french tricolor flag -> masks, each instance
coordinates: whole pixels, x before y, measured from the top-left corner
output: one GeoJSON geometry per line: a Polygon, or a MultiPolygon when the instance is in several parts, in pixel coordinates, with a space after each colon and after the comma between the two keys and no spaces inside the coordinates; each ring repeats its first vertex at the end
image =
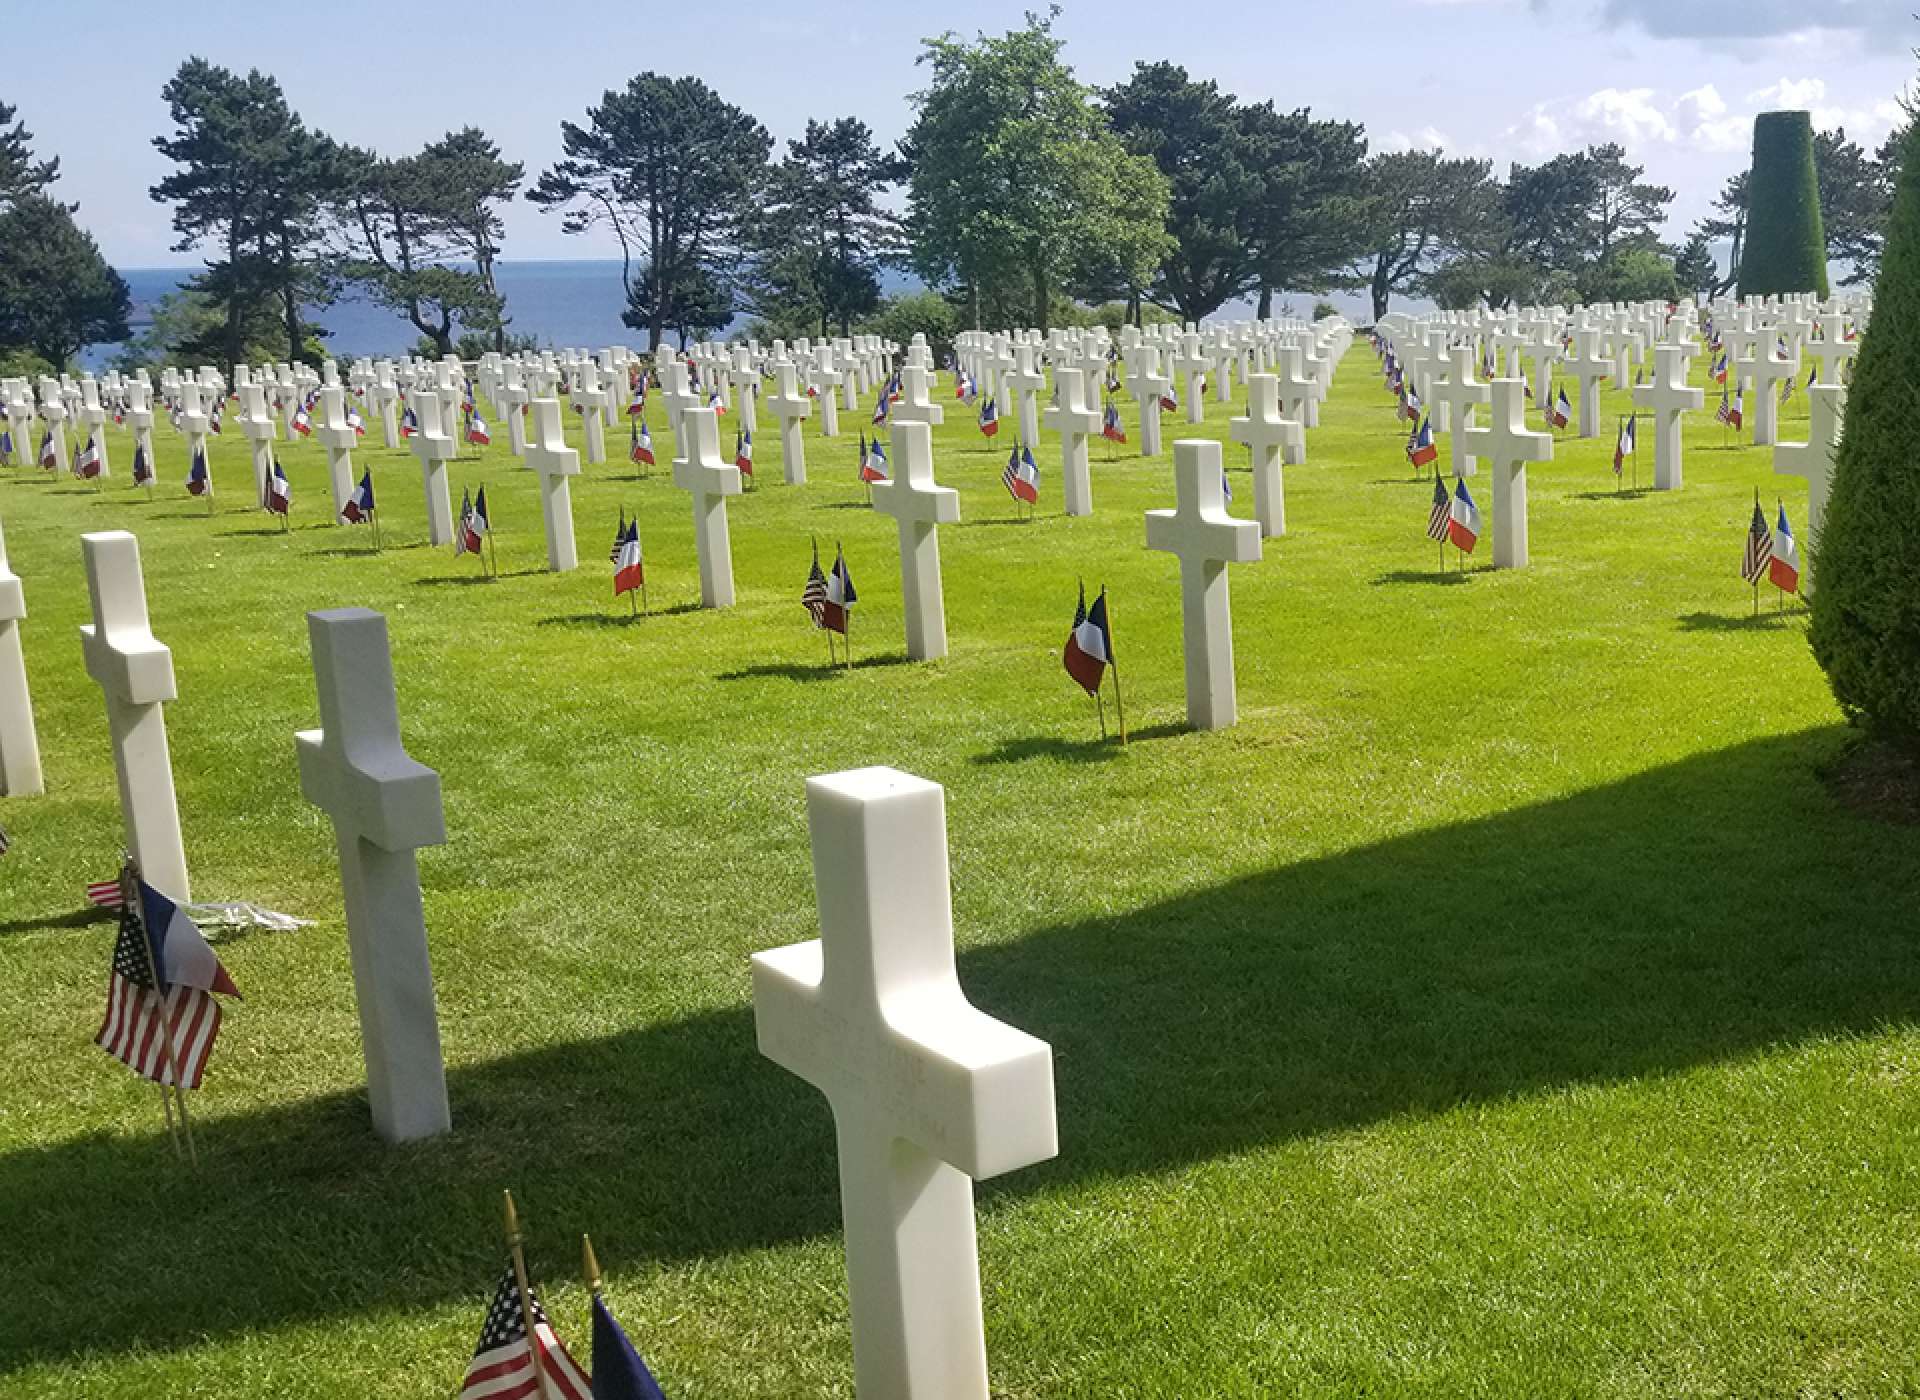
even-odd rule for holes
{"type": "Polygon", "coordinates": [[[1481,514],[1462,479],[1458,480],[1449,508],[1449,518],[1447,530],[1448,540],[1464,553],[1474,552],[1481,529],[1481,514]]]}
{"type": "Polygon", "coordinates": [[[1075,619],[1063,652],[1063,665],[1069,676],[1090,695],[1098,694],[1107,666],[1112,662],[1113,652],[1103,589],[1090,610],[1087,606],[1082,584],[1075,619]]]}

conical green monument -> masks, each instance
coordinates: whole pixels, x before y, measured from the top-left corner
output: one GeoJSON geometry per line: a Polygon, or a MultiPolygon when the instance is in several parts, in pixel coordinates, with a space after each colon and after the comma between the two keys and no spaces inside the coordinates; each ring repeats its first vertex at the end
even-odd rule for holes
{"type": "Polygon", "coordinates": [[[1855,363],[1830,495],[1815,552],[1820,585],[1812,600],[1811,643],[1839,702],[1850,718],[1908,749],[1920,752],[1920,463],[1911,446],[1911,424],[1920,405],[1920,215],[1920,129],[1909,134],[1875,293],[1871,327],[1855,363]]]}
{"type": "Polygon", "coordinates": [[[1739,276],[1739,294],[1742,298],[1797,293],[1828,294],[1826,246],[1820,209],[1810,116],[1805,110],[1762,113],[1755,120],[1752,163],[1749,177],[1747,226],[1739,276]]]}

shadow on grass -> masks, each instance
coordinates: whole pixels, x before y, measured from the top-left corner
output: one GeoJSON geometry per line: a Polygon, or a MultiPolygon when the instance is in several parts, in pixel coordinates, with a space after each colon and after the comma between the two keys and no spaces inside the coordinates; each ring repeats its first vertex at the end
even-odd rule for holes
{"type": "Polygon", "coordinates": [[[1783,629],[1804,621],[1808,611],[1802,606],[1793,606],[1784,611],[1765,609],[1756,614],[1750,611],[1733,614],[1698,611],[1681,615],[1678,621],[1681,630],[1692,632],[1751,632],[1783,629]]]}
{"type": "MultiPolygon", "coordinates": [[[[1109,738],[1094,737],[1082,740],[1072,740],[1054,736],[1034,736],[1004,741],[988,752],[976,755],[971,760],[974,764],[991,766],[1047,758],[1078,763],[1097,763],[1125,757],[1127,750],[1120,744],[1114,719],[1109,716],[1109,738]]],[[[1129,745],[1185,735],[1195,732],[1185,723],[1165,723],[1129,731],[1129,745]]]]}
{"type": "Polygon", "coordinates": [[[111,922],[118,916],[105,908],[91,907],[56,916],[0,921],[0,936],[86,927],[93,924],[111,922]]]}
{"type": "MultiPolygon", "coordinates": [[[[1920,960],[1912,955],[1920,885],[1915,831],[1862,822],[1831,805],[1813,771],[1841,749],[1847,732],[1836,726],[1715,751],[1560,799],[1269,869],[1115,914],[1051,926],[959,956],[961,978],[977,1005],[1053,1045],[1062,1156],[982,1188],[988,1200],[1161,1171],[1274,1143],[1584,1084],[1665,1075],[1823,1037],[1873,1034],[1920,1019],[1920,960]],[[1792,919],[1755,919],[1752,891],[1763,886],[1792,919]]],[[[372,1138],[364,1093],[339,1093],[196,1121],[201,1169],[177,1166],[156,1123],[9,1152],[0,1161],[17,1306],[0,1311],[0,1370],[39,1358],[95,1357],[468,1300],[477,1319],[498,1264],[497,1190],[517,1187],[539,1275],[574,1278],[574,1234],[591,1228],[602,1261],[615,1269],[758,1249],[838,1229],[832,1118],[819,1095],[758,1056],[743,959],[741,1005],[664,1022],[606,1024],[592,1037],[451,1069],[453,1134],[393,1149],[372,1138]]],[[[226,1032],[240,1054],[252,1032],[236,1009],[226,1032]]],[[[1275,791],[1276,817],[1316,795],[1275,791]]],[[[219,1056],[200,1104],[219,1104],[219,1056]]],[[[499,1008],[444,1008],[444,1014],[499,1014],[499,1008]]]]}
{"type": "Polygon", "coordinates": [[[764,664],[718,674],[715,679],[723,681],[778,678],[804,682],[811,682],[830,679],[849,670],[863,670],[908,665],[912,661],[903,651],[855,658],[850,669],[844,662],[829,665],[824,657],[816,664],[788,662],[764,664]]]}
{"type": "Polygon", "coordinates": [[[629,612],[602,612],[552,616],[538,619],[537,626],[563,626],[595,628],[624,627],[642,625],[651,620],[701,611],[701,605],[696,602],[685,602],[667,607],[655,607],[649,612],[643,612],[636,615],[629,612]]]}
{"type": "Polygon", "coordinates": [[[1585,501],[1632,501],[1659,494],[1652,487],[1636,487],[1614,490],[1597,490],[1572,494],[1571,499],[1585,501]]]}
{"type": "Polygon", "coordinates": [[[842,501],[838,502],[816,502],[812,508],[818,510],[872,510],[872,504],[866,501],[842,501]]]}
{"type": "Polygon", "coordinates": [[[436,587],[441,586],[470,586],[496,583],[518,578],[532,577],[548,572],[544,568],[535,567],[491,574],[487,573],[424,577],[413,580],[414,586],[436,587]]]}
{"type": "Polygon", "coordinates": [[[312,551],[314,557],[358,557],[397,553],[430,547],[426,541],[414,541],[401,543],[383,544],[378,550],[370,544],[343,546],[312,551]]]}
{"type": "Polygon", "coordinates": [[[1464,569],[1454,569],[1446,571],[1398,570],[1389,571],[1378,575],[1370,581],[1373,586],[1420,585],[1451,586],[1468,583],[1472,575],[1482,571],[1479,567],[1464,569]]]}

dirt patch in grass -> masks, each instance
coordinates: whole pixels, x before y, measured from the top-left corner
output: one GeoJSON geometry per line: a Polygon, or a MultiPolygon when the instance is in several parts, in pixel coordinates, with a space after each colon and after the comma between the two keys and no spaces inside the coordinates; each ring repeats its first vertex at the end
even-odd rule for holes
{"type": "Polygon", "coordinates": [[[1835,800],[1846,809],[1870,819],[1905,825],[1920,825],[1920,755],[1878,739],[1862,738],[1820,771],[1820,776],[1835,800]]]}

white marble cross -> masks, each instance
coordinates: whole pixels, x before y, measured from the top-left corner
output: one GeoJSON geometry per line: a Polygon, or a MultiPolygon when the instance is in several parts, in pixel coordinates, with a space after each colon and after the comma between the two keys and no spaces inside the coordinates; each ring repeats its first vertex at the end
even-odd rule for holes
{"type": "Polygon", "coordinates": [[[1822,315],[1817,319],[1823,334],[1822,340],[1808,342],[1804,347],[1807,354],[1818,361],[1819,367],[1817,383],[1837,387],[1842,381],[1842,368],[1846,361],[1853,358],[1860,348],[1859,341],[1848,341],[1845,336],[1845,317],[1836,312],[1822,315]]]}
{"type": "Polygon", "coordinates": [[[1453,475],[1459,477],[1476,475],[1477,470],[1474,459],[1466,447],[1466,432],[1475,425],[1475,407],[1490,403],[1491,392],[1487,385],[1474,379],[1475,353],[1472,344],[1459,344],[1450,351],[1447,379],[1432,389],[1436,402],[1447,405],[1449,412],[1449,446],[1453,475]]]}
{"type": "Polygon", "coordinates": [[[420,462],[430,545],[448,546],[453,541],[453,521],[446,465],[457,453],[457,445],[442,421],[442,403],[434,389],[425,389],[412,394],[410,402],[419,421],[412,441],[413,449],[420,462]]]}
{"type": "Polygon", "coordinates": [[[7,558],[4,535],[0,533],[0,796],[16,797],[36,795],[43,791],[43,775],[20,630],[27,613],[22,582],[12,571],[7,558]]]}
{"type": "Polygon", "coordinates": [[[783,359],[775,363],[776,391],[769,397],[768,406],[779,420],[784,478],[789,485],[803,485],[807,480],[802,423],[811,415],[812,402],[799,386],[797,368],[792,361],[783,359]]]}
{"type": "Polygon", "coordinates": [[[81,535],[93,621],[79,629],[87,671],[104,692],[114,753],[127,850],[148,884],[177,903],[190,902],[191,896],[162,706],[177,696],[170,649],[152,636],[137,541],[132,533],[115,531],[81,535]]]}
{"type": "Polygon", "coordinates": [[[959,492],[934,483],[930,425],[906,421],[892,426],[891,437],[895,459],[895,477],[872,485],[873,508],[895,518],[898,524],[903,601],[908,655],[913,660],[933,660],[948,654],[937,525],[956,523],[960,517],[959,492]]]}
{"type": "Polygon", "coordinates": [[[693,391],[686,362],[678,355],[671,355],[658,370],[669,427],[678,442],[683,430],[682,414],[701,405],[701,397],[693,391]]]}
{"type": "Polygon", "coordinates": [[[277,435],[277,421],[269,411],[263,386],[250,380],[240,385],[241,411],[238,421],[240,431],[249,444],[252,466],[256,480],[256,501],[265,501],[273,459],[272,444],[277,435]]]}
{"type": "Polygon", "coordinates": [[[1060,403],[1048,408],[1043,415],[1045,426],[1061,435],[1063,498],[1065,514],[1069,516],[1087,516],[1092,514],[1088,437],[1100,428],[1102,411],[1087,402],[1087,386],[1082,370],[1062,367],[1054,373],[1060,403]]]}
{"type": "MultiPolygon", "coordinates": [[[[1808,488],[1808,505],[1805,518],[1809,560],[1817,564],[1819,543],[1845,412],[1847,390],[1842,386],[1817,384],[1809,391],[1810,405],[1809,438],[1806,443],[1783,443],[1774,447],[1775,474],[1804,477],[1808,488]]],[[[1802,567],[1801,592],[1811,594],[1814,586],[1812,567],[1802,567]]]]}
{"type": "Polygon", "coordinates": [[[830,345],[821,345],[814,353],[814,361],[806,375],[807,386],[813,390],[820,408],[821,433],[824,438],[833,439],[839,436],[839,402],[834,392],[840,381],[840,373],[835,367],[834,351],[830,345]]]}
{"type": "Polygon", "coordinates": [[[925,368],[910,364],[901,369],[902,399],[890,409],[890,420],[896,422],[921,422],[935,427],[944,423],[944,408],[929,397],[934,378],[925,368]]]}
{"type": "Polygon", "coordinates": [[[743,433],[752,434],[758,430],[756,401],[761,376],[754,364],[751,352],[744,346],[735,351],[732,367],[719,377],[723,383],[731,382],[733,390],[733,406],[743,433]]]}
{"type": "Polygon", "coordinates": [[[526,415],[522,410],[530,401],[530,395],[523,383],[521,369],[517,363],[509,361],[502,365],[500,375],[491,397],[507,426],[510,451],[515,458],[524,459],[527,444],[526,429],[526,415]]]}
{"type": "Polygon", "coordinates": [[[1613,375],[1614,364],[1600,349],[1600,333],[1591,329],[1582,329],[1575,332],[1575,354],[1568,361],[1568,368],[1578,381],[1579,426],[1576,436],[1581,439],[1591,439],[1600,435],[1600,386],[1613,375]]]}
{"type": "Polygon", "coordinates": [[[147,485],[154,481],[154,460],[152,440],[153,415],[151,386],[142,378],[129,381],[125,386],[126,404],[126,421],[133,438],[135,453],[144,459],[147,473],[147,485]]]}
{"type": "Polygon", "coordinates": [[[1486,428],[1475,427],[1466,431],[1467,445],[1474,456],[1489,462],[1493,483],[1493,564],[1495,568],[1522,568],[1529,563],[1528,538],[1526,464],[1553,460],[1554,442],[1551,434],[1525,428],[1524,383],[1517,379],[1493,380],[1490,422],[1486,428]]]}
{"type": "Polygon", "coordinates": [[[1171,371],[1185,376],[1186,386],[1185,406],[1188,424],[1203,422],[1205,377],[1212,362],[1201,348],[1198,334],[1189,330],[1181,336],[1179,353],[1170,364],[1171,371]]]}
{"type": "Polygon", "coordinates": [[[1159,455],[1162,445],[1161,422],[1161,398],[1173,381],[1161,372],[1159,348],[1149,345],[1138,347],[1129,358],[1126,385],[1138,408],[1141,456],[1151,457],[1159,455]]]}
{"type": "Polygon", "coordinates": [[[1218,441],[1180,440],[1173,445],[1178,508],[1146,512],[1147,548],[1176,554],[1181,564],[1184,645],[1188,719],[1193,729],[1208,730],[1231,726],[1237,720],[1237,708],[1227,563],[1256,561],[1263,555],[1259,525],[1234,518],[1225,512],[1222,447],[1218,441]]]}
{"type": "MultiPolygon", "coordinates": [[[[585,461],[589,464],[598,464],[606,461],[604,412],[612,397],[602,386],[599,369],[592,360],[583,360],[578,367],[576,387],[571,397],[582,421],[585,446],[585,461]]],[[[539,417],[539,411],[536,407],[534,416],[539,417]]]]}
{"type": "Polygon", "coordinates": [[[1305,350],[1298,343],[1280,347],[1276,376],[1280,392],[1280,410],[1284,417],[1291,408],[1290,421],[1300,425],[1302,431],[1292,436],[1283,448],[1283,462],[1289,466],[1305,462],[1306,429],[1317,424],[1316,403],[1324,390],[1315,377],[1305,369],[1305,350]]]}
{"type": "Polygon", "coordinates": [[[721,457],[716,416],[712,408],[689,408],[681,414],[682,431],[677,440],[679,451],[672,464],[673,484],[691,494],[703,608],[732,607],[735,595],[725,498],[742,492],[742,479],[737,465],[721,457]]]}
{"type": "Polygon", "coordinates": [[[93,443],[97,458],[97,478],[103,480],[111,476],[111,471],[108,438],[104,430],[107,413],[100,400],[98,382],[89,376],[81,380],[81,405],[78,416],[85,430],[79,436],[82,443],[90,439],[93,443]]]}
{"type": "Polygon", "coordinates": [[[1687,385],[1687,358],[1684,346],[1664,343],[1654,347],[1655,366],[1650,381],[1631,390],[1635,406],[1649,411],[1654,431],[1654,490],[1680,490],[1684,481],[1684,413],[1704,406],[1704,390],[1687,385]]]}
{"type": "Polygon", "coordinates": [[[375,367],[373,398],[382,429],[384,446],[389,450],[396,450],[403,444],[398,430],[399,390],[391,362],[382,360],[375,367]]]}
{"type": "Polygon", "coordinates": [[[398,1143],[442,1133],[451,1127],[416,853],[420,846],[443,844],[446,838],[439,777],[407,755],[400,736],[395,688],[385,618],[375,611],[351,608],[308,613],[309,632],[322,727],[295,735],[303,794],[330,815],[336,834],[352,968],[374,1128],[386,1142],[398,1143]]]}
{"type": "MultiPolygon", "coordinates": [[[[532,401],[534,432],[526,448],[526,465],[539,475],[549,571],[566,572],[576,568],[578,562],[571,505],[569,478],[580,473],[580,453],[565,445],[560,406],[555,398],[543,398],[532,401]]],[[[586,415],[596,424],[600,423],[597,408],[586,415]]]]}
{"type": "Polygon", "coordinates": [[[1753,352],[1736,363],[1742,379],[1753,385],[1756,394],[1745,410],[1745,420],[1752,427],[1752,442],[1756,445],[1773,445],[1777,438],[1780,381],[1797,376],[1799,367],[1798,357],[1790,359],[1780,357],[1772,346],[1772,336],[1770,332],[1755,338],[1753,352]],[[1764,354],[1759,353],[1762,346],[1768,347],[1764,354]]]}
{"type": "Polygon", "coordinates": [[[751,962],[759,1051],[824,1092],[832,1109],[836,1130],[857,1394],[865,1400],[987,1400],[989,1393],[971,1183],[1050,1158],[1058,1152],[1050,1047],[969,1005],[957,979],[942,788],[891,768],[870,768],[809,779],[806,792],[821,938],[756,954],[751,962]]]}
{"type": "MultiPolygon", "coordinates": [[[[337,386],[322,388],[320,392],[321,421],[314,434],[325,449],[334,516],[337,522],[355,492],[352,453],[359,436],[346,419],[344,390],[337,386]]],[[[261,465],[256,452],[256,471],[261,465]]],[[[265,486],[263,481],[261,489],[264,497],[265,486]]]]}
{"type": "Polygon", "coordinates": [[[1017,423],[1021,445],[1029,450],[1037,448],[1039,424],[1037,394],[1046,384],[1045,374],[1036,365],[1035,347],[1029,344],[1014,346],[1015,368],[1002,376],[1002,384],[1017,409],[1017,423]]]}
{"type": "Polygon", "coordinates": [[[1248,416],[1230,419],[1229,428],[1231,439],[1251,448],[1255,521],[1263,537],[1277,537],[1285,534],[1285,508],[1283,468],[1283,450],[1304,434],[1301,423],[1282,416],[1279,394],[1281,381],[1273,374],[1257,373],[1247,376],[1248,416]]]}

